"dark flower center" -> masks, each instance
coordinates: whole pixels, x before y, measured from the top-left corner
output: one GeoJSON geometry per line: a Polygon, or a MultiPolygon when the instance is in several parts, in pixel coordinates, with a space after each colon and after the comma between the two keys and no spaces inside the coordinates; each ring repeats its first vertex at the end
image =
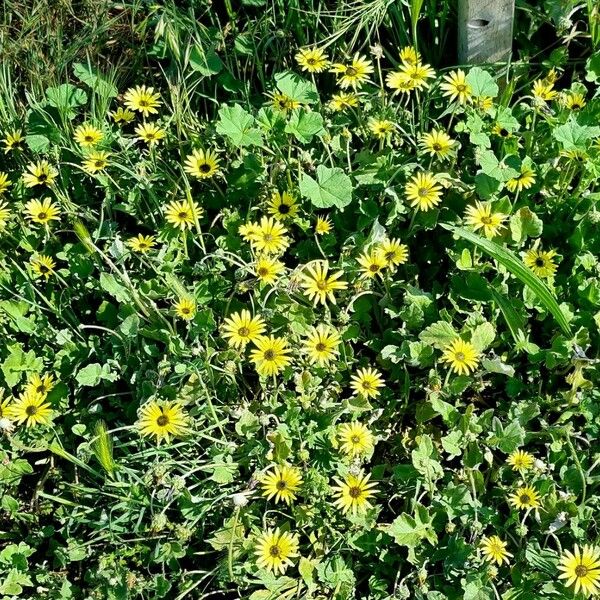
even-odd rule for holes
{"type": "Polygon", "coordinates": [[[320,342],[316,344],[315,349],[318,352],[324,352],[326,349],[326,345],[322,342],[320,342]]]}
{"type": "Polygon", "coordinates": [[[184,220],[188,218],[188,214],[187,211],[180,211],[178,214],[178,218],[182,220],[184,220]]]}
{"type": "Polygon", "coordinates": [[[275,357],[275,352],[271,349],[264,351],[264,359],[268,361],[273,361],[275,357]]]}
{"type": "Polygon", "coordinates": [[[86,142],[91,142],[95,139],[90,135],[86,135],[84,139],[85,139],[86,142]]]}
{"type": "Polygon", "coordinates": [[[206,163],[203,163],[199,165],[199,170],[203,173],[207,173],[211,171],[211,167],[210,165],[206,163]]]}
{"type": "Polygon", "coordinates": [[[462,352],[458,352],[455,354],[455,358],[457,361],[461,361],[461,362],[465,360],[465,354],[462,352]]]}
{"type": "Polygon", "coordinates": [[[248,328],[244,326],[244,327],[239,328],[238,333],[239,336],[242,337],[248,337],[249,333],[250,333],[248,328]]]}
{"type": "Polygon", "coordinates": [[[279,480],[276,485],[276,486],[278,490],[282,490],[286,488],[287,486],[286,482],[282,480],[279,480]]]}
{"type": "Polygon", "coordinates": [[[351,498],[356,498],[360,497],[362,492],[360,487],[354,486],[356,487],[350,487],[348,492],[351,498]]]}
{"type": "Polygon", "coordinates": [[[157,418],[156,423],[159,427],[165,427],[169,422],[169,420],[167,416],[163,414],[157,418]]]}
{"type": "Polygon", "coordinates": [[[360,441],[360,437],[357,435],[355,435],[351,437],[351,442],[354,444],[358,444],[360,441]]]}
{"type": "Polygon", "coordinates": [[[148,101],[144,99],[140,99],[139,102],[139,106],[142,107],[147,107],[149,106],[149,102],[148,101]]]}
{"type": "Polygon", "coordinates": [[[379,265],[375,264],[371,264],[369,267],[369,271],[373,272],[375,273],[379,271],[380,269],[379,265]]]}
{"type": "Polygon", "coordinates": [[[307,59],[307,63],[310,65],[314,65],[316,63],[316,59],[311,57],[307,59]]]}
{"type": "Polygon", "coordinates": [[[327,281],[323,279],[315,281],[316,285],[316,286],[319,290],[324,291],[327,289],[327,281]]]}
{"type": "Polygon", "coordinates": [[[529,504],[531,501],[531,499],[529,495],[527,494],[522,494],[519,498],[520,502],[523,504],[529,504]]]}
{"type": "Polygon", "coordinates": [[[358,74],[358,72],[356,68],[352,66],[348,66],[345,73],[347,76],[354,77],[358,74]]]}
{"type": "Polygon", "coordinates": [[[259,276],[263,277],[268,275],[269,271],[267,268],[263,267],[260,267],[257,272],[259,276]]]}
{"type": "MultiPolygon", "coordinates": [[[[46,393],[47,391],[45,385],[42,384],[36,387],[36,392],[40,394],[46,393]]],[[[41,268],[42,272],[44,272],[43,268],[42,270],[41,268]]],[[[47,267],[46,270],[48,270],[47,267]]]]}
{"type": "Polygon", "coordinates": [[[425,187],[422,187],[418,189],[418,196],[423,197],[425,197],[429,195],[429,188],[425,187]]]}
{"type": "Polygon", "coordinates": [[[47,180],[47,174],[43,173],[42,173],[38,175],[38,180],[42,182],[47,180]]]}
{"type": "Polygon", "coordinates": [[[264,233],[263,236],[263,241],[265,242],[269,242],[273,241],[273,235],[269,233],[264,233]]]}
{"type": "Polygon", "coordinates": [[[273,557],[280,557],[281,553],[281,551],[278,545],[274,545],[270,547],[269,552],[270,556],[273,557]]]}
{"type": "Polygon", "coordinates": [[[456,90],[460,93],[464,92],[466,89],[466,85],[462,84],[458,84],[457,86],[456,84],[456,90]]]}
{"type": "Polygon", "coordinates": [[[41,220],[45,220],[47,217],[47,213],[45,212],[42,212],[38,213],[38,218],[41,220]]]}
{"type": "Polygon", "coordinates": [[[588,568],[583,565],[579,564],[575,569],[575,573],[577,577],[582,578],[586,576],[588,572],[588,568]]]}
{"type": "MultiPolygon", "coordinates": [[[[41,273],[44,274],[49,272],[49,267],[43,264],[40,264],[38,268],[41,273]]],[[[43,385],[42,387],[41,385],[42,389],[41,391],[43,391],[43,385]]],[[[39,387],[37,391],[40,391],[39,387]]]]}
{"type": "Polygon", "coordinates": [[[499,132],[500,136],[505,137],[507,137],[509,134],[508,130],[504,128],[501,128],[499,132]]]}
{"type": "Polygon", "coordinates": [[[441,144],[440,144],[436,142],[432,145],[432,149],[437,152],[441,150],[442,148],[441,144]]]}
{"type": "Polygon", "coordinates": [[[362,387],[364,390],[368,390],[372,388],[372,386],[371,382],[367,381],[363,381],[362,383],[362,387]]]}
{"type": "Polygon", "coordinates": [[[30,405],[26,408],[25,412],[28,416],[32,416],[38,413],[38,407],[33,405],[30,405]]]}
{"type": "Polygon", "coordinates": [[[286,204],[280,204],[278,207],[278,209],[279,213],[284,214],[288,214],[290,211],[290,206],[286,204]]]}
{"type": "Polygon", "coordinates": [[[545,266],[545,262],[543,258],[539,257],[535,259],[535,265],[538,267],[543,267],[545,266]]]}

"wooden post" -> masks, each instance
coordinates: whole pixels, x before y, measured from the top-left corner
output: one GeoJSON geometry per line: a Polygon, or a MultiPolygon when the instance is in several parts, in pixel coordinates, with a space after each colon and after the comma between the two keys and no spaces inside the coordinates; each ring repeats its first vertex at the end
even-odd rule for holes
{"type": "Polygon", "coordinates": [[[510,59],[512,47],[515,0],[458,0],[458,46],[459,60],[461,64],[505,62],[510,59]]]}

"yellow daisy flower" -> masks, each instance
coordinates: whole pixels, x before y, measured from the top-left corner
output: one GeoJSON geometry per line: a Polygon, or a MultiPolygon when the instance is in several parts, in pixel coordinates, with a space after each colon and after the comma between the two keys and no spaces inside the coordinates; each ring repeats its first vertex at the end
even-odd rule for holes
{"type": "Polygon", "coordinates": [[[526,166],[522,166],[520,175],[516,178],[509,179],[505,184],[507,189],[512,192],[519,191],[519,192],[525,189],[529,189],[535,182],[535,172],[531,168],[526,166]]]}
{"type": "Polygon", "coordinates": [[[266,284],[274,284],[281,273],[284,269],[284,265],[279,261],[266,255],[260,255],[257,260],[254,269],[254,273],[259,280],[266,284]]]}
{"type": "Polygon", "coordinates": [[[118,107],[116,111],[109,113],[112,118],[114,122],[120,125],[124,123],[126,124],[132,122],[135,118],[135,114],[131,110],[122,108],[123,107],[118,107]]]}
{"type": "Polygon", "coordinates": [[[314,327],[310,330],[304,342],[303,350],[308,356],[310,363],[316,363],[323,367],[339,355],[338,347],[341,342],[341,336],[335,331],[326,325],[320,324],[316,328],[314,327]]]}
{"type": "Polygon", "coordinates": [[[553,277],[558,266],[554,263],[554,258],[556,255],[556,251],[552,250],[544,251],[536,248],[532,248],[526,252],[523,259],[524,264],[532,270],[537,276],[546,278],[553,277]]]}
{"type": "Polygon", "coordinates": [[[48,374],[42,375],[35,373],[30,376],[25,387],[25,392],[36,393],[45,398],[49,392],[53,389],[56,383],[53,374],[48,374]]]}
{"type": "Polygon", "coordinates": [[[462,374],[469,375],[471,371],[475,370],[479,362],[479,356],[473,345],[469,342],[466,342],[460,338],[457,338],[445,347],[443,353],[441,360],[443,362],[449,363],[452,371],[460,375],[462,374]]]}
{"type": "Polygon", "coordinates": [[[279,574],[283,574],[289,566],[293,564],[292,559],[298,557],[298,540],[296,535],[288,532],[281,532],[278,527],[275,531],[268,529],[257,538],[254,552],[256,556],[256,563],[259,568],[274,572],[279,574]]]}
{"type": "Polygon", "coordinates": [[[493,98],[488,96],[478,96],[475,100],[475,107],[483,111],[487,111],[493,108],[494,104],[493,102],[493,98]]]}
{"type": "Polygon", "coordinates": [[[133,111],[141,112],[144,117],[148,117],[149,115],[158,113],[157,107],[161,104],[159,93],[155,93],[153,87],[144,86],[136,86],[127,90],[124,96],[124,102],[125,106],[133,111]]]}
{"type": "Polygon", "coordinates": [[[83,169],[90,174],[94,174],[98,172],[103,171],[108,165],[108,157],[111,155],[107,152],[103,151],[93,152],[88,155],[84,158],[83,165],[83,169]]]}
{"type": "Polygon", "coordinates": [[[362,56],[356,53],[350,64],[334,63],[331,67],[330,71],[339,75],[338,79],[338,83],[341,88],[345,89],[350,87],[354,89],[360,88],[364,83],[368,81],[370,75],[374,70],[372,62],[367,60],[366,56],[362,56]]]}
{"type": "Polygon", "coordinates": [[[359,97],[355,93],[351,92],[341,92],[332,96],[329,102],[329,108],[334,111],[339,112],[343,111],[348,108],[354,108],[359,106],[359,97]]]}
{"type": "Polygon", "coordinates": [[[150,235],[146,236],[142,234],[138,234],[137,236],[129,238],[126,243],[133,251],[144,254],[148,252],[154,248],[156,244],[154,236],[150,235]]]}
{"type": "Polygon", "coordinates": [[[383,140],[389,139],[394,132],[396,126],[392,121],[381,119],[370,118],[367,125],[371,133],[377,138],[383,140]]]}
{"type": "Polygon", "coordinates": [[[201,149],[192,150],[192,154],[188,155],[185,160],[184,169],[185,171],[198,179],[204,179],[211,178],[219,172],[219,164],[220,160],[215,152],[209,150],[205,151],[201,149]]]}
{"type": "Polygon", "coordinates": [[[499,566],[504,562],[509,565],[510,559],[513,555],[506,550],[507,543],[503,541],[500,537],[493,535],[493,536],[481,538],[480,546],[486,559],[491,562],[496,562],[499,566]]]}
{"type": "Polygon", "coordinates": [[[272,471],[266,473],[261,480],[261,485],[263,489],[262,495],[269,500],[274,499],[276,503],[282,501],[289,505],[296,499],[296,494],[302,483],[302,476],[300,470],[295,467],[284,466],[275,466],[272,471]]]}
{"type": "Polygon", "coordinates": [[[467,207],[465,214],[465,223],[471,226],[476,231],[483,228],[484,235],[488,238],[492,238],[498,234],[500,229],[504,228],[503,222],[506,220],[507,216],[502,213],[493,213],[490,203],[483,203],[476,201],[475,205],[467,207]]]}
{"type": "Polygon", "coordinates": [[[0,172],[0,195],[2,195],[12,184],[9,179],[7,174],[3,172],[0,172]]]}
{"type": "Polygon", "coordinates": [[[471,87],[466,80],[466,75],[464,71],[460,69],[456,70],[443,77],[444,82],[440,86],[444,91],[442,95],[449,98],[451,102],[456,101],[460,104],[465,104],[472,100],[472,91],[471,87]]]}
{"type": "Polygon", "coordinates": [[[554,99],[558,96],[558,92],[553,89],[553,84],[549,84],[547,81],[541,80],[536,80],[533,85],[532,92],[534,99],[541,102],[545,102],[550,101],[554,99]]]}
{"type": "Polygon", "coordinates": [[[298,108],[300,106],[300,102],[297,101],[290,97],[285,94],[278,91],[274,91],[267,94],[270,97],[272,106],[276,111],[286,113],[291,110],[298,108]]]}
{"type": "Polygon", "coordinates": [[[291,363],[291,359],[288,355],[291,351],[287,346],[286,340],[282,338],[278,338],[272,336],[262,336],[254,341],[255,349],[251,351],[250,358],[255,364],[256,371],[263,376],[270,376],[275,375],[291,363]]]}
{"type": "Polygon", "coordinates": [[[568,109],[576,111],[582,109],[586,104],[585,98],[582,93],[572,92],[565,95],[564,100],[564,104],[568,109]]]}
{"type": "Polygon", "coordinates": [[[20,128],[7,133],[4,138],[3,141],[5,148],[4,152],[7,153],[11,151],[21,150],[23,147],[25,139],[20,128]]]}
{"type": "Polygon", "coordinates": [[[437,181],[435,175],[427,172],[422,172],[414,175],[405,187],[405,192],[411,206],[418,210],[427,211],[439,204],[441,200],[442,191],[442,187],[437,181]]]}
{"type": "Polygon", "coordinates": [[[293,217],[297,215],[299,207],[294,198],[287,192],[280,193],[277,191],[274,192],[268,205],[267,212],[279,220],[285,220],[293,217]]]}
{"type": "Polygon", "coordinates": [[[27,188],[28,187],[34,187],[38,185],[42,185],[49,186],[53,184],[55,179],[58,174],[56,170],[52,167],[50,165],[47,160],[40,160],[35,163],[30,163],[27,167],[27,172],[23,174],[23,180],[27,188]]]}
{"type": "Polygon", "coordinates": [[[416,89],[421,90],[429,87],[428,79],[435,77],[435,71],[427,64],[417,62],[413,64],[405,64],[401,67],[399,72],[404,74],[408,80],[412,85],[412,89],[416,89]]]}
{"type": "Polygon", "coordinates": [[[251,242],[255,239],[257,235],[260,230],[260,225],[255,222],[248,222],[239,226],[238,231],[243,240],[247,242],[251,242]]]}
{"type": "Polygon", "coordinates": [[[31,259],[30,263],[33,270],[36,276],[46,278],[44,279],[48,280],[50,276],[54,274],[54,269],[56,265],[53,259],[49,256],[43,254],[39,254],[34,258],[31,259]]]}
{"type": "Polygon", "coordinates": [[[310,49],[300,49],[295,56],[296,61],[301,68],[302,71],[306,71],[310,73],[319,73],[325,70],[329,64],[328,58],[323,49],[317,48],[310,49]]]}
{"type": "Polygon", "coordinates": [[[402,63],[407,66],[413,66],[420,62],[421,58],[420,54],[414,47],[410,46],[406,46],[400,50],[399,56],[402,63]]]}
{"type": "Polygon", "coordinates": [[[4,201],[0,201],[0,230],[5,227],[11,215],[11,211],[8,204],[4,201]]]}
{"type": "Polygon", "coordinates": [[[176,316],[184,320],[188,321],[193,319],[196,313],[196,304],[194,299],[187,297],[189,298],[180,298],[173,306],[176,316]]]}
{"type": "Polygon", "coordinates": [[[529,453],[521,450],[517,450],[512,453],[508,457],[506,462],[510,465],[514,471],[522,471],[530,469],[534,463],[534,457],[529,453]]]}
{"type": "Polygon", "coordinates": [[[532,487],[526,486],[517,489],[516,491],[510,495],[508,500],[511,505],[518,509],[525,510],[533,508],[538,508],[540,505],[540,497],[538,492],[532,487]]]}
{"type": "Polygon", "coordinates": [[[358,369],[355,375],[352,374],[350,386],[352,389],[354,395],[361,395],[367,398],[376,398],[380,393],[378,388],[383,387],[385,383],[380,372],[376,369],[369,367],[362,369],[358,369]]]}
{"type": "Polygon", "coordinates": [[[242,349],[250,342],[254,342],[258,341],[266,330],[265,322],[260,315],[252,316],[248,310],[245,309],[240,312],[233,313],[231,316],[224,320],[222,327],[223,332],[222,337],[226,339],[229,345],[235,348],[242,349]]]}
{"type": "Polygon", "coordinates": [[[262,217],[260,224],[255,231],[251,234],[250,242],[256,252],[263,253],[272,254],[284,252],[289,245],[289,240],[287,236],[287,229],[278,221],[271,217],[262,217]]]}
{"type": "Polygon", "coordinates": [[[183,435],[187,432],[187,414],[179,402],[171,402],[159,403],[155,401],[151,401],[140,408],[138,421],[136,425],[141,435],[149,437],[155,437],[158,444],[164,439],[168,444],[171,437],[179,437],[183,435]]]}
{"type": "Polygon", "coordinates": [[[356,476],[348,474],[344,480],[333,478],[338,485],[333,487],[334,493],[336,499],[333,505],[341,509],[343,514],[350,512],[354,515],[364,512],[373,505],[369,501],[377,492],[375,482],[369,482],[370,474],[356,476]]]}
{"type": "Polygon", "coordinates": [[[450,156],[455,142],[447,133],[441,130],[432,130],[431,132],[423,134],[420,139],[419,144],[426,153],[436,158],[444,159],[450,156]]]}
{"type": "Polygon", "coordinates": [[[573,551],[564,550],[561,556],[558,568],[562,572],[558,577],[565,580],[564,584],[568,587],[574,586],[574,590],[577,595],[581,591],[585,597],[600,594],[600,548],[592,545],[584,545],[581,551],[576,544],[573,551]]]}
{"type": "Polygon", "coordinates": [[[135,128],[136,140],[145,142],[151,147],[158,144],[163,139],[166,137],[166,131],[154,123],[142,123],[135,128]]]}
{"type": "Polygon", "coordinates": [[[51,220],[59,220],[60,211],[57,205],[48,198],[41,201],[37,200],[31,200],[24,206],[25,210],[26,216],[30,221],[44,225],[48,224],[51,220]]]}
{"type": "Polygon", "coordinates": [[[408,246],[395,239],[390,239],[388,240],[384,240],[378,247],[382,258],[388,268],[393,268],[398,265],[405,264],[408,260],[408,246]]]}
{"type": "Polygon", "coordinates": [[[52,416],[52,410],[49,404],[45,402],[45,396],[29,391],[25,391],[19,398],[12,403],[7,410],[9,418],[20,424],[25,423],[26,427],[30,427],[38,425],[48,425],[52,416]]]}
{"type": "Polygon", "coordinates": [[[372,278],[378,276],[383,277],[382,271],[387,267],[387,262],[379,250],[376,249],[372,251],[364,251],[362,255],[358,257],[357,261],[361,267],[361,277],[372,278]]]}
{"type": "Polygon", "coordinates": [[[396,71],[386,74],[386,86],[393,90],[393,95],[400,93],[408,93],[417,88],[414,81],[405,71],[396,71]]]}
{"type": "Polygon", "coordinates": [[[354,422],[341,424],[338,428],[338,435],[341,445],[341,450],[346,454],[351,456],[364,455],[368,454],[373,448],[374,444],[374,438],[372,433],[366,426],[359,422],[353,421],[354,422]]]}
{"type": "Polygon", "coordinates": [[[173,227],[179,228],[183,231],[186,229],[191,229],[195,224],[197,220],[201,218],[203,211],[195,201],[182,200],[180,201],[172,201],[166,205],[163,209],[165,216],[165,220],[173,227]]]}
{"type": "Polygon", "coordinates": [[[308,274],[301,273],[301,285],[304,289],[304,294],[313,302],[315,306],[319,303],[325,304],[327,300],[336,305],[334,291],[339,290],[346,289],[348,285],[346,281],[339,281],[339,278],[343,276],[343,271],[338,271],[328,276],[329,269],[329,265],[327,261],[317,261],[313,264],[311,264],[306,267],[308,274]]]}
{"type": "Polygon", "coordinates": [[[82,147],[88,147],[96,145],[103,139],[104,135],[100,129],[92,125],[86,123],[79,126],[75,129],[74,136],[74,140],[82,147]]]}
{"type": "Polygon", "coordinates": [[[318,235],[324,235],[331,232],[332,228],[332,223],[329,216],[321,217],[322,216],[317,216],[315,227],[315,233],[318,235]]]}

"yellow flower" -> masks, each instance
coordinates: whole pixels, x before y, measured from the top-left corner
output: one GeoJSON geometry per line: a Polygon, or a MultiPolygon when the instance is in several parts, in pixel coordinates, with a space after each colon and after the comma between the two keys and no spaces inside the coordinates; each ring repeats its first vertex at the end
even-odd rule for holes
{"type": "Polygon", "coordinates": [[[186,228],[191,229],[202,215],[203,211],[197,204],[195,201],[181,200],[183,201],[173,201],[166,205],[163,210],[165,215],[165,219],[172,227],[180,228],[183,232],[186,228]]]}
{"type": "Polygon", "coordinates": [[[401,61],[404,65],[410,66],[414,65],[421,61],[421,56],[419,52],[415,48],[411,46],[406,46],[400,50],[399,56],[401,61]]]}
{"type": "Polygon", "coordinates": [[[369,74],[373,73],[374,69],[372,62],[367,60],[366,56],[360,56],[359,53],[356,53],[350,64],[334,63],[331,68],[331,72],[339,74],[338,82],[339,86],[343,89],[350,87],[354,89],[360,88],[369,78],[369,74]]]}
{"type": "Polygon", "coordinates": [[[271,217],[262,217],[260,224],[250,237],[250,242],[256,252],[271,254],[284,252],[289,244],[289,240],[286,235],[288,230],[279,222],[271,217]]]}
{"type": "Polygon", "coordinates": [[[506,462],[511,466],[513,471],[523,471],[529,469],[533,466],[534,462],[534,457],[529,453],[521,450],[517,450],[512,453],[508,457],[506,462]]]}
{"type": "Polygon", "coordinates": [[[507,216],[502,213],[494,213],[489,203],[483,203],[476,201],[475,205],[466,208],[465,222],[475,230],[483,229],[484,235],[488,238],[492,238],[498,234],[500,229],[504,228],[503,222],[506,220],[507,216]]]}
{"type": "Polygon", "coordinates": [[[0,201],[0,231],[4,228],[11,214],[11,212],[7,203],[3,201],[0,201]]]}
{"type": "Polygon", "coordinates": [[[408,93],[417,87],[416,86],[414,81],[405,71],[395,71],[387,74],[386,77],[386,84],[390,89],[394,90],[393,95],[400,93],[408,93]]]}
{"type": "Polygon", "coordinates": [[[302,71],[306,71],[310,73],[319,73],[325,70],[329,64],[328,57],[322,49],[318,48],[313,48],[311,49],[300,49],[295,56],[295,58],[302,71]]]}
{"type": "Polygon", "coordinates": [[[7,174],[3,172],[0,172],[0,195],[2,195],[12,184],[9,180],[7,174]]]}
{"type": "Polygon", "coordinates": [[[321,366],[328,364],[331,360],[335,359],[339,352],[338,347],[341,341],[340,335],[329,327],[320,323],[316,328],[314,327],[310,330],[304,343],[303,349],[307,354],[310,362],[319,364],[321,366]]]}
{"type": "Polygon", "coordinates": [[[36,163],[30,163],[27,167],[27,172],[23,174],[23,179],[26,187],[33,187],[39,185],[44,185],[48,186],[52,185],[57,175],[57,171],[52,167],[50,165],[47,160],[40,160],[36,163]]]}
{"type": "Polygon", "coordinates": [[[427,211],[441,203],[442,187],[437,182],[435,175],[427,172],[422,172],[414,175],[405,187],[405,191],[407,198],[410,202],[410,206],[418,210],[427,211]]]}
{"type": "Polygon", "coordinates": [[[266,255],[260,255],[257,260],[254,268],[254,272],[257,278],[264,283],[269,284],[273,284],[276,282],[277,278],[284,269],[284,265],[279,261],[266,255]]]}
{"type": "Polygon", "coordinates": [[[11,151],[20,150],[22,149],[25,138],[24,137],[21,130],[19,129],[7,133],[3,141],[5,148],[4,152],[7,153],[11,151]]]}
{"type": "Polygon", "coordinates": [[[97,144],[104,138],[103,132],[98,128],[92,125],[86,123],[77,127],[74,133],[74,140],[82,147],[89,147],[97,144]]]}
{"type": "Polygon", "coordinates": [[[526,166],[522,166],[520,175],[516,178],[513,178],[507,181],[505,185],[508,190],[512,192],[519,191],[519,192],[524,189],[528,189],[532,186],[535,181],[535,173],[531,168],[526,166]]]}
{"type": "Polygon", "coordinates": [[[56,265],[53,259],[45,254],[40,254],[36,257],[31,259],[31,266],[33,270],[37,276],[44,277],[47,281],[50,276],[54,274],[54,269],[56,265]]]}
{"type": "Polygon", "coordinates": [[[475,106],[481,110],[486,111],[492,109],[494,105],[493,102],[493,98],[488,96],[478,96],[475,100],[475,106]]]}
{"type": "Polygon", "coordinates": [[[564,104],[568,109],[576,111],[582,109],[586,104],[585,97],[580,93],[572,92],[565,95],[564,100],[564,104]]]}
{"type": "Polygon", "coordinates": [[[553,277],[557,268],[557,266],[553,260],[556,255],[556,251],[553,250],[545,251],[533,248],[526,252],[523,260],[524,264],[532,270],[537,276],[546,278],[553,277]]]}
{"type": "Polygon", "coordinates": [[[512,137],[512,132],[502,125],[498,123],[497,123],[493,125],[492,132],[495,136],[496,135],[505,139],[512,137]]]}
{"type": "Polygon", "coordinates": [[[379,247],[380,253],[388,268],[393,268],[398,265],[406,263],[408,259],[408,247],[404,244],[400,243],[400,241],[395,239],[382,241],[379,247]]]}
{"type": "Polygon", "coordinates": [[[467,82],[465,72],[460,69],[456,70],[443,77],[444,81],[440,87],[444,92],[442,96],[449,97],[451,102],[456,100],[460,104],[465,104],[472,100],[472,91],[470,86],[467,82]]]}
{"type": "Polygon", "coordinates": [[[290,351],[287,346],[287,342],[282,338],[276,338],[272,336],[264,336],[260,337],[254,341],[256,349],[252,350],[249,358],[255,363],[255,367],[259,375],[267,376],[276,375],[292,361],[288,355],[290,351]]]}
{"type": "Polygon", "coordinates": [[[351,92],[341,92],[332,96],[329,102],[329,107],[336,112],[340,112],[348,108],[353,108],[359,106],[359,97],[355,93],[351,92]]]}
{"type": "Polygon", "coordinates": [[[370,474],[356,476],[348,474],[344,480],[333,478],[338,485],[333,487],[336,498],[334,505],[341,509],[343,514],[350,512],[354,515],[365,512],[372,505],[369,500],[377,492],[375,483],[369,482],[370,474]]]}
{"type": "Polygon", "coordinates": [[[109,113],[110,115],[117,124],[125,123],[129,123],[135,119],[135,114],[128,109],[124,109],[120,106],[115,112],[109,113]]]}
{"type": "Polygon", "coordinates": [[[430,132],[422,135],[420,139],[419,144],[426,153],[432,156],[442,159],[446,158],[450,155],[454,145],[454,142],[447,133],[441,130],[433,130],[430,132]]]}
{"type": "Polygon", "coordinates": [[[140,408],[139,419],[137,423],[137,428],[142,436],[154,436],[159,444],[164,439],[168,444],[171,437],[179,437],[183,435],[187,432],[187,414],[179,402],[171,402],[159,403],[155,401],[151,401],[140,408]]]}
{"type": "Polygon", "coordinates": [[[177,316],[180,318],[188,321],[193,319],[196,313],[196,304],[194,298],[182,298],[178,299],[178,301],[174,303],[173,307],[177,316]]]}
{"type": "Polygon", "coordinates": [[[9,419],[10,409],[11,402],[9,398],[5,398],[3,399],[2,397],[3,391],[0,395],[0,419],[9,419]]]}
{"type": "Polygon", "coordinates": [[[141,112],[144,117],[148,117],[151,114],[155,114],[158,112],[157,108],[161,103],[159,99],[160,95],[154,92],[154,88],[143,85],[127,90],[124,96],[124,103],[126,107],[134,111],[141,112]]]}
{"type": "Polygon", "coordinates": [[[282,501],[289,505],[296,499],[296,494],[302,483],[302,478],[300,470],[294,467],[289,466],[275,466],[272,471],[268,472],[262,477],[261,484],[263,491],[262,495],[270,501],[273,497],[276,503],[282,501]]]}
{"type": "Polygon", "coordinates": [[[219,159],[216,153],[209,150],[205,151],[201,149],[197,149],[192,151],[192,154],[186,157],[184,168],[186,172],[199,179],[205,179],[210,178],[219,172],[219,159]]]}
{"type": "Polygon", "coordinates": [[[298,557],[298,540],[296,535],[288,532],[280,532],[278,527],[274,532],[270,528],[265,531],[257,538],[254,552],[256,556],[256,561],[259,568],[268,570],[276,573],[283,574],[287,568],[293,564],[292,559],[298,557]]]}
{"type": "Polygon", "coordinates": [[[285,113],[289,111],[299,107],[300,103],[283,93],[276,91],[266,94],[270,97],[272,106],[276,110],[285,113]]]}
{"type": "Polygon", "coordinates": [[[142,234],[138,234],[137,236],[129,238],[126,243],[134,252],[138,252],[144,254],[148,252],[156,246],[155,237],[151,235],[147,236],[142,234]]]}
{"type": "Polygon", "coordinates": [[[485,558],[491,562],[496,562],[499,566],[504,562],[509,565],[509,558],[514,556],[506,550],[507,543],[503,541],[500,537],[494,535],[492,536],[482,538],[480,545],[485,558]]]}
{"type": "Polygon", "coordinates": [[[405,64],[401,67],[399,72],[404,74],[412,86],[412,89],[416,89],[421,90],[429,87],[428,79],[435,77],[435,71],[427,64],[417,62],[413,64],[405,64]]]}
{"type": "Polygon", "coordinates": [[[364,455],[368,454],[372,450],[374,443],[374,438],[368,427],[356,421],[352,421],[354,422],[341,424],[338,429],[338,437],[341,443],[341,450],[346,454],[351,456],[364,455]]]}
{"type": "Polygon", "coordinates": [[[45,396],[30,391],[26,391],[8,407],[8,414],[9,418],[17,422],[18,424],[25,423],[28,428],[37,425],[45,425],[49,424],[52,414],[52,410],[49,404],[45,402],[45,396]]]}
{"type": "Polygon", "coordinates": [[[373,278],[378,275],[382,277],[382,272],[387,266],[387,262],[379,250],[376,249],[372,251],[364,251],[362,255],[357,260],[361,267],[362,277],[373,278]]]}
{"type": "Polygon", "coordinates": [[[445,347],[443,352],[442,361],[450,364],[450,368],[454,373],[469,375],[471,371],[474,371],[479,362],[479,356],[475,348],[470,342],[466,342],[460,338],[457,338],[445,347]]]}
{"type": "Polygon", "coordinates": [[[293,197],[287,191],[280,194],[277,190],[272,196],[268,206],[268,213],[272,215],[279,220],[285,220],[289,218],[293,218],[298,212],[298,205],[293,197]]]}
{"type": "Polygon", "coordinates": [[[135,140],[146,142],[151,147],[158,144],[163,139],[166,137],[166,131],[154,123],[144,123],[138,125],[134,130],[137,135],[135,140]]]}
{"type": "Polygon", "coordinates": [[[338,281],[343,275],[343,271],[338,271],[328,276],[329,266],[327,261],[317,261],[313,264],[311,264],[306,267],[308,274],[301,274],[302,281],[301,285],[304,289],[304,293],[309,299],[313,301],[315,306],[319,303],[325,304],[328,298],[333,304],[337,304],[334,295],[334,291],[339,290],[346,289],[348,284],[344,281],[338,281]]]}
{"type": "Polygon", "coordinates": [[[42,376],[36,373],[30,376],[24,390],[33,394],[36,393],[45,398],[49,392],[53,389],[56,383],[52,374],[47,374],[42,376]]]}
{"type": "Polygon", "coordinates": [[[543,80],[536,80],[533,85],[532,92],[534,99],[543,102],[549,101],[554,99],[558,96],[558,92],[553,89],[553,84],[550,84],[543,80]]]}
{"type": "Polygon", "coordinates": [[[107,152],[103,151],[93,152],[86,156],[83,162],[83,169],[87,172],[93,174],[97,172],[102,171],[108,166],[108,157],[111,155],[107,152]]]}
{"type": "Polygon", "coordinates": [[[539,493],[532,487],[526,486],[517,489],[514,493],[509,496],[509,503],[515,507],[515,508],[524,510],[532,508],[538,508],[540,505],[539,499],[540,501],[539,493]]]}
{"type": "Polygon", "coordinates": [[[239,226],[238,231],[244,241],[251,242],[255,239],[257,235],[260,230],[260,225],[255,222],[248,222],[239,226]]]}
{"type": "Polygon", "coordinates": [[[223,330],[222,337],[226,338],[229,345],[235,348],[243,349],[249,342],[255,342],[260,339],[266,328],[263,318],[259,315],[253,317],[248,310],[245,309],[240,312],[234,313],[223,322],[223,330]]]}
{"type": "Polygon", "coordinates": [[[592,545],[584,545],[581,550],[576,544],[572,552],[564,549],[557,569],[563,572],[559,575],[559,579],[566,579],[565,584],[567,587],[574,586],[574,590],[577,595],[580,591],[586,596],[595,595],[600,593],[600,548],[592,545]]]}
{"type": "Polygon", "coordinates": [[[317,216],[315,227],[315,233],[318,235],[324,235],[331,232],[332,228],[332,224],[329,216],[321,217],[322,216],[317,216]]]}
{"type": "Polygon", "coordinates": [[[26,217],[33,222],[45,225],[46,224],[53,220],[59,220],[60,211],[56,204],[54,204],[48,197],[42,201],[34,200],[30,200],[25,206],[26,217]]]}
{"type": "Polygon", "coordinates": [[[383,119],[382,120],[378,119],[370,118],[368,122],[368,127],[372,134],[379,139],[385,140],[389,138],[394,133],[395,129],[395,124],[391,121],[383,119]]]}
{"type": "Polygon", "coordinates": [[[358,369],[355,375],[352,374],[350,386],[353,390],[353,395],[361,395],[367,398],[376,398],[380,393],[379,388],[384,386],[384,381],[379,371],[376,369],[370,367],[363,369],[358,369]]]}

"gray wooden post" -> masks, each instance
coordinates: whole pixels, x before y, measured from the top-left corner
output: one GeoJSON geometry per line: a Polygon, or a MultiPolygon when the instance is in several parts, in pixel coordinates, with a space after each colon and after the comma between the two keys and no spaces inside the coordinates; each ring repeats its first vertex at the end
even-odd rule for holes
{"type": "Polygon", "coordinates": [[[515,0],[458,0],[458,48],[459,60],[461,64],[504,62],[510,59],[512,46],[515,0]]]}

